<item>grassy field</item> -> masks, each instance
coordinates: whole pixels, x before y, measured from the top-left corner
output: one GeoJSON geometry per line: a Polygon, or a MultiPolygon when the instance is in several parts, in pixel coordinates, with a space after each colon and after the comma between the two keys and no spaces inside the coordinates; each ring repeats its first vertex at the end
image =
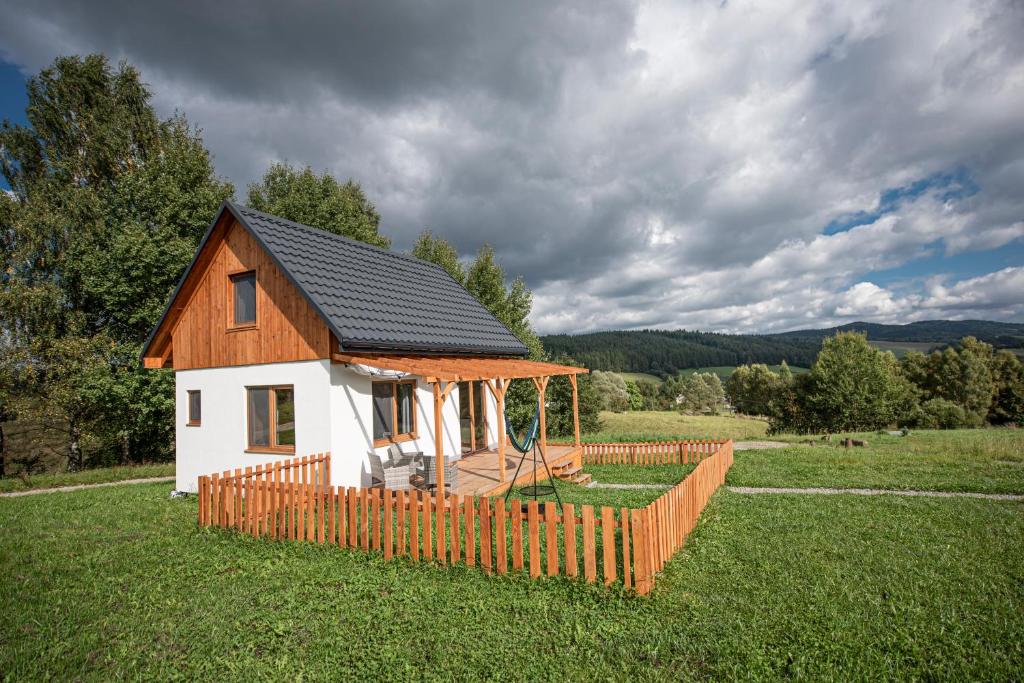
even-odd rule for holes
{"type": "MultiPolygon", "coordinates": [[[[778,678],[881,679],[1016,679],[1024,661],[1024,503],[962,499],[716,493],[683,551],[670,561],[647,600],[565,579],[495,578],[464,567],[443,568],[309,544],[259,540],[195,526],[196,499],[168,499],[169,484],[153,484],[0,500],[0,669],[5,680],[145,678],[149,679],[390,678],[554,680],[778,678]]],[[[1021,492],[1024,430],[963,430],[892,437],[867,434],[870,448],[846,450],[831,444],[737,453],[729,484],[792,486],[822,485],[1021,492]]],[[[671,484],[687,474],[690,466],[588,466],[596,481],[671,484]]],[[[592,489],[563,485],[562,499],[580,504],[638,506],[653,500],[661,491],[592,489]]]]}
{"type": "Polygon", "coordinates": [[[1017,677],[1024,663],[1020,634],[1024,629],[1024,505],[992,501],[716,494],[685,550],[670,562],[649,600],[559,579],[490,578],[475,570],[415,565],[314,545],[260,541],[195,526],[195,500],[168,500],[166,485],[144,485],[0,501],[0,670],[10,680],[50,678],[92,680],[127,678],[249,680],[267,678],[493,678],[532,680],[779,678],[1006,679],[1017,677]]]}
{"type": "MultiPolygon", "coordinates": [[[[728,477],[728,484],[749,486],[838,487],[861,487],[895,489],[917,489],[998,493],[1024,493],[1024,431],[1009,429],[978,429],[974,430],[920,431],[901,437],[871,433],[848,435],[867,441],[869,447],[845,449],[839,443],[845,435],[834,435],[831,442],[813,441],[813,445],[797,444],[788,449],[737,452],[735,464],[728,477]]],[[[777,438],[799,442],[807,438],[785,435],[777,438]]]]}
{"type": "Polygon", "coordinates": [[[730,438],[737,440],[764,438],[768,426],[766,421],[754,418],[727,415],[719,416],[697,416],[683,415],[675,411],[632,411],[617,413],[603,411],[601,415],[601,431],[583,435],[583,440],[591,442],[611,441],[616,442],[637,440],[730,438]]]}
{"type": "Polygon", "coordinates": [[[173,476],[175,472],[175,463],[161,463],[159,464],[91,469],[75,473],[64,472],[33,475],[29,477],[10,477],[0,480],[0,493],[32,489],[49,488],[86,484],[104,483],[131,479],[173,476]]]}
{"type": "MultiPolygon", "coordinates": [[[[711,372],[718,375],[723,382],[727,381],[737,366],[713,366],[713,367],[690,369],[686,369],[679,372],[682,376],[688,376],[698,372],[704,373],[711,372]]],[[[799,374],[809,372],[809,369],[796,366],[790,366],[790,369],[793,374],[799,374]]],[[[780,371],[781,365],[769,365],[768,367],[775,372],[780,371]]]]}

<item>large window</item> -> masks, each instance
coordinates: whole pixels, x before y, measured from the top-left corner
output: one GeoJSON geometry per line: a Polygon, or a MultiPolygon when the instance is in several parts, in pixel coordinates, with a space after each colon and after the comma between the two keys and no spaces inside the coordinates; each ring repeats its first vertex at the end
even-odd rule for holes
{"type": "Polygon", "coordinates": [[[294,393],[293,386],[251,387],[247,389],[248,435],[248,449],[252,451],[294,452],[296,435],[295,420],[294,393]]]}
{"type": "Polygon", "coordinates": [[[201,423],[201,392],[198,390],[187,390],[188,402],[188,415],[187,426],[199,426],[201,423]]]}
{"type": "Polygon", "coordinates": [[[373,416],[373,431],[374,445],[382,445],[416,438],[415,405],[415,381],[402,381],[400,382],[374,382],[372,386],[373,416]]]}
{"type": "Polygon", "coordinates": [[[232,320],[234,326],[250,326],[256,324],[256,271],[247,271],[247,272],[230,275],[233,305],[233,316],[232,320]]]}

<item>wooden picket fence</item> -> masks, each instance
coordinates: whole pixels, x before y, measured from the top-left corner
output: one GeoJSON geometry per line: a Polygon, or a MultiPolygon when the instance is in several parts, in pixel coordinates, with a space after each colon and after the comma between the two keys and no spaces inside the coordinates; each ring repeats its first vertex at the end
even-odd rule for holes
{"type": "Polygon", "coordinates": [[[488,573],[526,572],[531,577],[562,575],[610,585],[619,584],[642,595],[651,592],[656,574],[685,541],[711,495],[723,481],[732,461],[732,441],[724,441],[703,453],[699,464],[684,480],[643,509],[564,505],[560,513],[553,502],[504,501],[468,496],[432,496],[426,492],[330,486],[330,454],[266,464],[249,470],[199,477],[199,525],[228,528],[257,537],[315,542],[365,551],[382,552],[385,559],[404,556],[412,561],[432,561],[478,567],[488,573]]]}
{"type": "MultiPolygon", "coordinates": [[[[722,440],[688,440],[680,441],[629,442],[615,443],[581,443],[583,464],[620,464],[643,465],[684,464],[695,464],[715,453],[727,442],[722,440]]],[[[550,444],[568,446],[573,445],[567,442],[550,444]]]]}

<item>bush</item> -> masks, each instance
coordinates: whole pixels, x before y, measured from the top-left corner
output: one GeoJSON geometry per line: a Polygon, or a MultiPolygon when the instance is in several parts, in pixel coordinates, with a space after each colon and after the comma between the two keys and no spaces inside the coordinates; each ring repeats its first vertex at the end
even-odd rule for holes
{"type": "Polygon", "coordinates": [[[936,398],[924,402],[917,409],[912,412],[910,420],[910,426],[931,429],[954,429],[967,426],[970,422],[966,413],[962,406],[946,399],[936,398]]]}

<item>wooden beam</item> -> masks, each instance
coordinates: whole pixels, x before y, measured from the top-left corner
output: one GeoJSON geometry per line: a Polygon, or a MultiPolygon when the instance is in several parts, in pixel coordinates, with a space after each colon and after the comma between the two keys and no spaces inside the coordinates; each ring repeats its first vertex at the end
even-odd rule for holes
{"type": "Polygon", "coordinates": [[[439,496],[444,496],[444,466],[443,443],[443,419],[442,410],[448,391],[448,386],[443,391],[439,383],[433,383],[434,413],[435,457],[436,480],[437,486],[436,491],[439,496]]]}
{"type": "Polygon", "coordinates": [[[567,375],[572,389],[572,400],[574,429],[574,445],[578,447],[581,445],[579,416],[577,375],[567,375]]]}
{"type": "Polygon", "coordinates": [[[469,395],[470,429],[471,452],[476,452],[475,416],[474,395],[474,382],[471,381],[467,383],[469,395]]]}
{"type": "Polygon", "coordinates": [[[540,415],[540,445],[541,451],[545,458],[547,457],[546,424],[546,401],[545,397],[547,384],[550,378],[547,376],[532,379],[538,392],[540,415]]]}

